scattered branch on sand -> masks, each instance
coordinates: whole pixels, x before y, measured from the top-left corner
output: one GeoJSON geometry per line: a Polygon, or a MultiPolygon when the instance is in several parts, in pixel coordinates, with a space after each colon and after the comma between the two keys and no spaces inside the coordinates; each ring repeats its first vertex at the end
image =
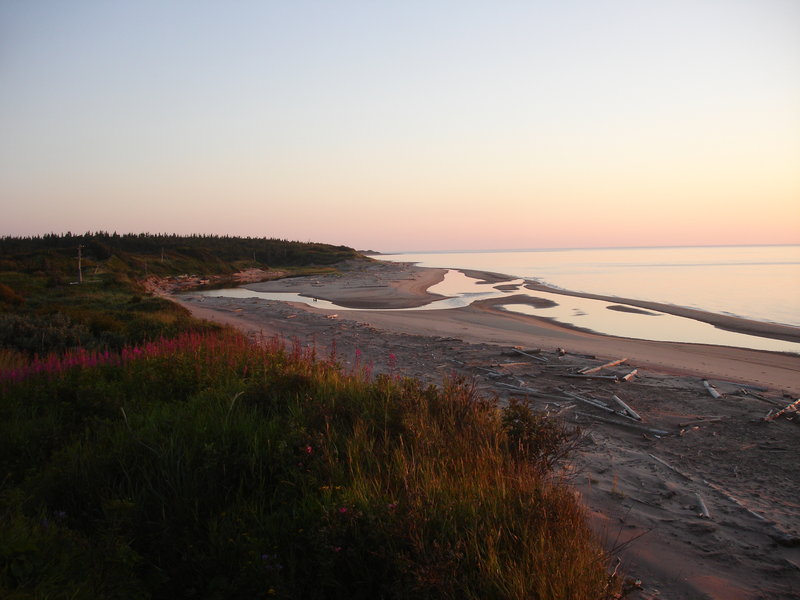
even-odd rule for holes
{"type": "Polygon", "coordinates": [[[679,427],[688,427],[698,425],[703,425],[723,420],[723,419],[727,417],[720,416],[716,417],[712,417],[704,418],[686,422],[679,423],[679,427]]]}
{"type": "Polygon", "coordinates": [[[582,412],[576,411],[575,415],[595,420],[601,422],[626,427],[645,432],[658,436],[662,436],[671,435],[668,431],[657,429],[647,427],[633,423],[624,421],[620,421],[600,416],[582,412]]]}
{"type": "Polygon", "coordinates": [[[546,357],[542,357],[534,355],[516,348],[512,348],[512,351],[531,359],[541,363],[547,363],[550,361],[546,357]]]}
{"type": "Polygon", "coordinates": [[[621,407],[623,411],[628,413],[632,418],[638,421],[642,421],[641,416],[632,409],[632,408],[616,395],[612,395],[612,399],[621,407]]]}
{"type": "MultiPolygon", "coordinates": [[[[499,382],[495,383],[495,386],[523,393],[538,398],[545,399],[551,401],[567,401],[570,399],[563,396],[556,396],[558,395],[544,393],[532,388],[499,382]]],[[[557,406],[562,406],[556,402],[550,402],[557,406]]]]}
{"type": "Polygon", "coordinates": [[[704,479],[703,483],[710,487],[747,512],[759,520],[767,522],[767,519],[763,516],[749,509],[744,503],[728,493],[725,489],[704,479]]]}
{"type": "Polygon", "coordinates": [[[703,518],[710,519],[711,517],[706,505],[699,493],[695,493],[696,498],[698,503],[698,506],[700,510],[700,514],[703,518]]]}
{"type": "Polygon", "coordinates": [[[488,368],[477,366],[479,367],[474,367],[478,370],[486,373],[488,377],[495,378],[501,378],[506,376],[506,375],[497,371],[488,368]]]}
{"type": "Polygon", "coordinates": [[[714,386],[710,384],[708,380],[704,379],[703,384],[709,393],[714,399],[718,399],[722,397],[722,395],[714,386]]]}
{"type": "Polygon", "coordinates": [[[775,406],[783,407],[784,403],[781,401],[763,396],[747,389],[740,389],[739,393],[746,396],[755,398],[762,401],[775,406]]]}
{"type": "Polygon", "coordinates": [[[769,391],[767,388],[760,386],[729,381],[723,380],[714,380],[718,383],[728,384],[736,386],[745,390],[751,390],[761,392],[765,392],[769,391]]]}
{"type": "Polygon", "coordinates": [[[633,369],[633,370],[629,372],[629,373],[622,377],[621,376],[621,381],[625,381],[626,382],[630,381],[633,377],[637,375],[638,371],[638,369],[633,369]]]}
{"type": "Polygon", "coordinates": [[[610,407],[602,401],[586,398],[577,394],[563,390],[559,390],[559,392],[572,399],[577,400],[584,403],[600,409],[613,414],[617,414],[617,411],[610,407]]]}
{"type": "Polygon", "coordinates": [[[615,375],[605,375],[583,374],[574,374],[568,373],[566,374],[560,374],[560,376],[565,377],[584,379],[606,380],[609,381],[618,381],[618,377],[615,375]]]}
{"type": "Polygon", "coordinates": [[[653,459],[674,472],[682,477],[688,481],[693,481],[691,477],[673,466],[662,459],[652,454],[648,453],[649,456],[653,459]]]}
{"type": "Polygon", "coordinates": [[[495,384],[500,387],[501,387],[515,391],[518,391],[534,395],[538,395],[539,391],[533,388],[529,388],[500,382],[495,384]]]}
{"type": "Polygon", "coordinates": [[[800,399],[798,399],[786,406],[782,409],[773,414],[768,414],[765,418],[764,416],[764,421],[771,421],[788,412],[795,412],[798,410],[798,406],[800,406],[800,399]]]}
{"type": "Polygon", "coordinates": [[[579,372],[585,375],[598,372],[605,368],[616,366],[624,363],[629,359],[623,358],[614,361],[608,362],[598,366],[590,368],[584,368],[579,372]]]}

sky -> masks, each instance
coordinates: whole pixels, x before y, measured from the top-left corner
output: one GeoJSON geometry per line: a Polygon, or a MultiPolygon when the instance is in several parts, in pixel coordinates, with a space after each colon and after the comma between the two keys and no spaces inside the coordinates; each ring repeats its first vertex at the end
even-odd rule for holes
{"type": "Polygon", "coordinates": [[[0,5],[0,236],[73,231],[212,233],[317,241],[381,251],[800,243],[800,3],[796,0],[637,0],[483,1],[229,1],[1,0],[0,5]]]}

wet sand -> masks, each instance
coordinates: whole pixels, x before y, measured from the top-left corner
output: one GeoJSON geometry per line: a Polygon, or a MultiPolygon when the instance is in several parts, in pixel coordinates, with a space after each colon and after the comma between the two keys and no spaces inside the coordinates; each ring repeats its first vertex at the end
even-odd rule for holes
{"type": "MultiPolygon", "coordinates": [[[[669,599],[794,598],[800,590],[800,506],[797,495],[800,418],[791,413],[765,423],[763,416],[791,403],[800,393],[800,356],[727,347],[625,339],[575,330],[547,320],[499,310],[496,301],[478,302],[469,307],[432,311],[330,311],[299,303],[182,295],[175,298],[199,317],[231,324],[256,337],[278,335],[316,346],[321,353],[333,352],[345,368],[408,375],[436,384],[451,376],[473,379],[479,391],[505,401],[511,396],[529,398],[536,408],[583,429],[583,447],[563,470],[583,497],[590,519],[628,576],[642,583],[629,599],[669,599]],[[636,423],[585,401],[595,399],[615,406],[610,396],[618,395],[644,419],[636,423]],[[581,377],[578,370],[625,357],[626,363],[594,373],[601,379],[581,377]],[[709,379],[722,396],[711,397],[701,379],[709,379]],[[700,497],[711,517],[700,517],[700,497]],[[627,382],[618,379],[636,370],[627,382]]],[[[361,308],[416,307],[433,299],[426,288],[442,279],[446,270],[417,268],[407,264],[372,262],[347,265],[342,275],[287,279],[247,285],[254,290],[295,292],[361,308]]],[[[494,285],[508,280],[495,274],[482,274],[494,285]]],[[[665,310],[640,303],[639,309],[665,310]]]]}

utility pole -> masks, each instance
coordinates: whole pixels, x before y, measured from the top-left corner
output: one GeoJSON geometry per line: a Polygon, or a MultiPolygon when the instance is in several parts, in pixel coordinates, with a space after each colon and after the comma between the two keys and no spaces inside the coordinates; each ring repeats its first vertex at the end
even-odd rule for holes
{"type": "Polygon", "coordinates": [[[81,251],[83,246],[79,244],[78,247],[78,254],[77,258],[78,264],[78,283],[82,283],[83,279],[82,278],[82,253],[81,251]]]}

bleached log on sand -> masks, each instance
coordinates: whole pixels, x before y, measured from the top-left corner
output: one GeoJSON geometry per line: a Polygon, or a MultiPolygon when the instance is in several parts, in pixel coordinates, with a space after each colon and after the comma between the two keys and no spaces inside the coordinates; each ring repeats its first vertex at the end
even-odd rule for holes
{"type": "Polygon", "coordinates": [[[670,435],[668,431],[646,427],[635,423],[611,419],[596,415],[576,411],[575,414],[579,416],[584,417],[605,423],[626,427],[660,436],[670,435]]]}
{"type": "Polygon", "coordinates": [[[709,393],[714,399],[718,399],[722,397],[722,396],[714,386],[709,383],[709,381],[704,379],[703,384],[709,393]]]}
{"type": "Polygon", "coordinates": [[[616,395],[612,395],[612,399],[626,412],[633,418],[638,421],[642,420],[641,416],[632,409],[632,408],[616,395]]]}
{"type": "Polygon", "coordinates": [[[698,507],[700,510],[700,516],[707,519],[711,518],[710,514],[706,505],[699,493],[695,493],[696,498],[698,503],[698,507]]]}
{"type": "Polygon", "coordinates": [[[547,363],[550,361],[545,357],[535,356],[535,355],[528,353],[516,348],[512,348],[512,351],[531,359],[541,363],[547,363]]]}
{"type": "Polygon", "coordinates": [[[618,381],[617,375],[605,375],[585,374],[580,374],[560,374],[560,376],[573,378],[584,379],[604,380],[609,381],[618,381]]]}
{"type": "Polygon", "coordinates": [[[592,368],[584,369],[580,371],[584,375],[593,373],[598,372],[603,369],[619,365],[627,362],[628,358],[624,358],[606,363],[592,368]]]}

